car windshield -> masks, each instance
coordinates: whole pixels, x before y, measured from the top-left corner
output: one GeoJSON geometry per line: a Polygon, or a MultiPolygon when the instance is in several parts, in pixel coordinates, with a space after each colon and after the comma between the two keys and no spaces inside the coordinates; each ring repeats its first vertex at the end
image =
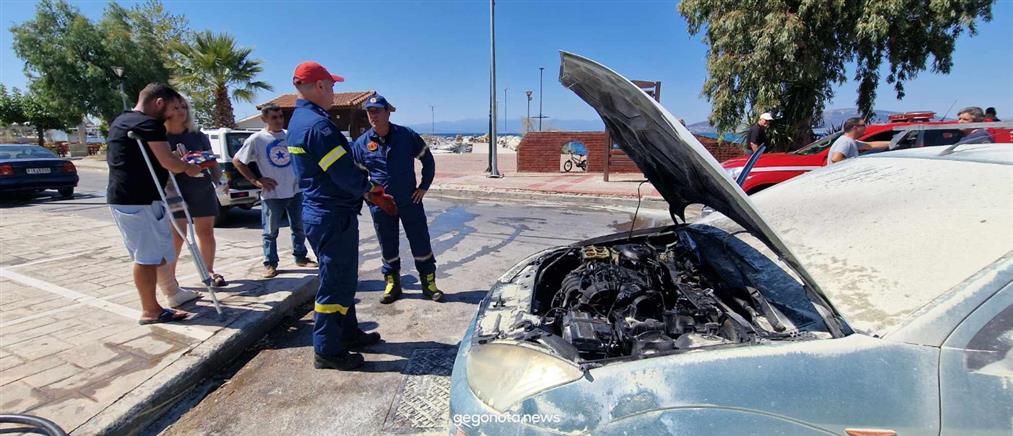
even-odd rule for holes
{"type": "Polygon", "coordinates": [[[838,131],[830,134],[805,146],[802,148],[791,153],[797,155],[810,155],[819,153],[828,148],[832,143],[836,139],[844,132],[838,131]]]}
{"type": "Polygon", "coordinates": [[[0,145],[0,159],[21,159],[44,158],[56,158],[57,156],[50,151],[42,147],[35,145],[0,145]]]}
{"type": "Polygon", "coordinates": [[[233,133],[228,133],[225,135],[229,156],[235,156],[243,145],[245,140],[252,135],[252,132],[235,132],[233,133]]]}

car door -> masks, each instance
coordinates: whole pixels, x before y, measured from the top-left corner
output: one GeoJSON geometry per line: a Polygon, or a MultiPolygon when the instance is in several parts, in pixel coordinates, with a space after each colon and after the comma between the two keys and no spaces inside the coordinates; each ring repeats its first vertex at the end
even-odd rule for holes
{"type": "Polygon", "coordinates": [[[974,311],[949,336],[942,347],[940,360],[941,435],[983,434],[1010,435],[1013,428],[1013,351],[1013,285],[1010,281],[1011,272],[1009,268],[998,273],[996,278],[999,283],[1005,282],[1005,286],[974,311]]]}

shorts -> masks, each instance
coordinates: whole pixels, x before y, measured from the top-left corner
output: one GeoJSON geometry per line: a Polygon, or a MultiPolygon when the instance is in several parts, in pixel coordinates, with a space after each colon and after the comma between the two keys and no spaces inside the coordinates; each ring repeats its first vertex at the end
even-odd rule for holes
{"type": "Polygon", "coordinates": [[[109,205],[113,218],[123,237],[124,243],[131,259],[135,263],[142,265],[158,265],[175,260],[175,248],[166,210],[162,202],[156,201],[149,205],[109,205]]]}

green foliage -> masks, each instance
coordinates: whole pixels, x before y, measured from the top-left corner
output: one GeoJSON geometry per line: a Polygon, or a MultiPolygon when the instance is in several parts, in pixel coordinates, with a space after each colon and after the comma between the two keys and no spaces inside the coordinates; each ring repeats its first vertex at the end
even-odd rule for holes
{"type": "Polygon", "coordinates": [[[36,6],[36,14],[33,19],[12,27],[13,47],[18,57],[25,61],[25,72],[29,76],[31,90],[60,112],[79,120],[86,115],[94,115],[110,122],[122,109],[122,101],[118,90],[119,80],[113,70],[116,65],[125,69],[124,84],[128,99],[132,100],[147,83],[160,81],[165,83],[171,77],[171,54],[166,48],[169,43],[180,40],[186,31],[186,21],[181,17],[167,13],[159,1],[151,0],[128,9],[110,2],[99,23],[92,22],[64,0],[43,0],[36,6]]]}
{"type": "Polygon", "coordinates": [[[235,120],[231,100],[252,102],[258,90],[274,90],[268,83],[254,79],[262,71],[261,60],[249,59],[253,49],[246,47],[238,47],[233,37],[225,33],[217,34],[208,31],[196,33],[190,41],[174,45],[173,50],[176,54],[176,68],[178,72],[174,82],[180,89],[190,96],[198,121],[210,127],[235,127],[235,120]]]}
{"type": "Polygon", "coordinates": [[[709,47],[707,66],[709,74],[702,91],[713,105],[709,120],[721,132],[733,131],[745,120],[755,120],[759,112],[779,112],[779,122],[771,127],[776,149],[788,147],[783,138],[792,138],[795,143],[807,143],[813,126],[820,124],[825,104],[834,97],[833,87],[846,81],[845,65],[853,61],[857,66],[854,80],[859,81],[857,103],[862,114],[871,115],[884,59],[888,66],[887,83],[893,84],[898,98],[904,97],[904,83],[925,69],[944,74],[950,71],[955,40],[965,29],[974,35],[976,20],[990,21],[993,0],[748,0],[733,2],[722,0],[683,0],[678,7],[694,35],[704,30],[704,41],[709,47]]]}
{"type": "Polygon", "coordinates": [[[9,94],[4,86],[0,83],[0,125],[9,126],[14,123],[22,124],[27,123],[35,128],[40,146],[44,145],[44,131],[51,129],[62,129],[77,123],[76,118],[63,116],[52,107],[46,104],[44,99],[31,93],[23,94],[15,88],[9,94]]]}

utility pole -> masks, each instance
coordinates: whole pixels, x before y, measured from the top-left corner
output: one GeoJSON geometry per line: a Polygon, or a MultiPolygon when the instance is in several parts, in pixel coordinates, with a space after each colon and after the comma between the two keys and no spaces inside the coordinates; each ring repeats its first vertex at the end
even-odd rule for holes
{"type": "Polygon", "coordinates": [[[489,173],[488,177],[493,178],[500,178],[503,176],[499,172],[497,166],[497,157],[496,153],[497,149],[496,120],[496,98],[497,94],[496,79],[495,23],[495,0],[490,0],[490,51],[491,55],[490,76],[490,127],[489,138],[490,142],[489,173]]]}
{"type": "Polygon", "coordinates": [[[544,67],[539,67],[540,75],[540,79],[539,86],[540,84],[539,97],[539,131],[542,131],[542,123],[543,115],[542,111],[543,105],[543,75],[544,67]]]}
{"type": "Polygon", "coordinates": [[[503,132],[505,135],[508,131],[507,122],[508,124],[508,113],[507,109],[508,97],[508,92],[509,88],[505,88],[504,91],[504,119],[503,132]]]}
{"type": "Polygon", "coordinates": [[[524,133],[526,134],[530,129],[530,120],[531,118],[530,113],[532,97],[533,91],[527,89],[525,92],[527,99],[527,115],[524,126],[524,133]]]}
{"type": "Polygon", "coordinates": [[[124,76],[123,78],[124,69],[123,67],[115,66],[111,68],[119,80],[119,90],[121,97],[123,108],[124,111],[128,110],[128,106],[125,92],[124,87],[124,76]]]}
{"type": "Polygon", "coordinates": [[[434,105],[428,105],[431,109],[432,117],[432,135],[435,136],[435,109],[434,105]]]}

